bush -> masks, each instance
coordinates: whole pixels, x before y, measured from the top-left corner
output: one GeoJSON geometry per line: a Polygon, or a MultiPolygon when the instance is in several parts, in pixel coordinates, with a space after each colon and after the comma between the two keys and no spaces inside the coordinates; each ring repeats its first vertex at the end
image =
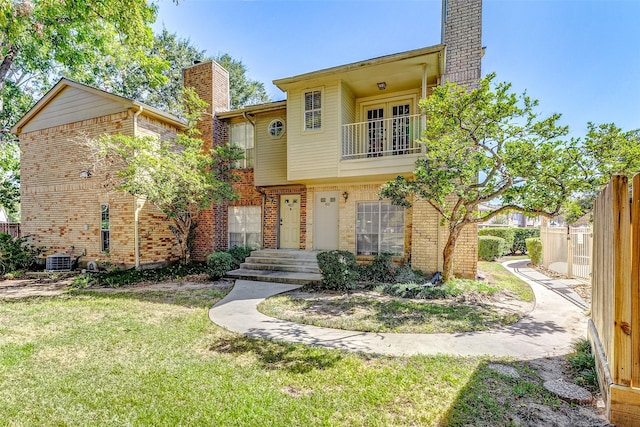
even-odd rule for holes
{"type": "Polygon", "coordinates": [[[537,228],[513,228],[515,236],[513,244],[511,248],[511,254],[517,254],[515,253],[525,254],[527,253],[526,242],[526,238],[540,237],[540,230],[537,228]]]}
{"type": "Polygon", "coordinates": [[[478,230],[478,236],[491,236],[498,237],[504,240],[503,249],[502,253],[499,255],[505,255],[511,253],[515,238],[515,233],[514,228],[483,228],[478,230]]]}
{"type": "Polygon", "coordinates": [[[418,270],[414,271],[409,266],[403,266],[396,269],[395,282],[397,284],[416,284],[423,283],[425,280],[424,276],[422,272],[418,270]]]}
{"type": "Polygon", "coordinates": [[[388,253],[383,253],[376,256],[370,265],[364,266],[360,269],[362,279],[369,282],[380,283],[396,283],[396,267],[392,261],[392,255],[388,253]]]}
{"type": "Polygon", "coordinates": [[[37,256],[42,252],[42,248],[38,248],[27,243],[29,236],[20,237],[15,239],[10,235],[6,233],[0,233],[0,262],[4,268],[4,272],[0,269],[0,273],[6,273],[22,270],[30,269],[35,265],[37,256]]]}
{"type": "Polygon", "coordinates": [[[347,291],[356,287],[356,281],[358,277],[357,268],[354,254],[347,251],[331,250],[333,251],[325,251],[318,253],[317,258],[319,268],[323,277],[321,286],[315,286],[315,288],[340,291],[347,291]]]}
{"type": "Polygon", "coordinates": [[[250,247],[235,246],[226,251],[233,257],[235,262],[234,265],[234,269],[240,267],[240,264],[244,262],[246,258],[250,256],[251,253],[254,249],[250,247]]]}
{"type": "Polygon", "coordinates": [[[542,243],[540,238],[528,238],[525,240],[526,244],[527,250],[529,254],[532,264],[537,265],[542,262],[542,258],[543,250],[542,243]]]}
{"type": "Polygon", "coordinates": [[[218,279],[224,276],[227,272],[232,270],[236,264],[236,261],[232,255],[227,252],[217,251],[208,255],[206,261],[208,269],[209,275],[214,279],[218,279]]]}
{"type": "Polygon", "coordinates": [[[492,236],[478,236],[478,255],[481,260],[488,261],[494,261],[504,253],[504,249],[506,244],[505,240],[501,238],[492,236]]]}
{"type": "MultiPolygon", "coordinates": [[[[211,274],[206,264],[195,262],[187,265],[175,264],[165,267],[149,269],[142,269],[138,270],[134,269],[122,270],[116,268],[112,268],[108,271],[87,275],[89,278],[88,286],[95,284],[100,286],[119,287],[133,284],[141,282],[156,282],[170,279],[172,280],[189,275],[200,274],[211,274]]],[[[85,279],[79,279],[78,285],[80,287],[85,279]]]]}

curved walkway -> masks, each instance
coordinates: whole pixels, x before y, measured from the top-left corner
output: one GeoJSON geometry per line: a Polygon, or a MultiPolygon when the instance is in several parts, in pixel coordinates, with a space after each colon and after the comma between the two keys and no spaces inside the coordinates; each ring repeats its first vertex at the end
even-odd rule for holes
{"type": "Polygon", "coordinates": [[[491,331],[447,334],[402,334],[357,332],[311,326],[275,319],[258,312],[257,305],[267,297],[300,287],[295,285],[237,280],[232,291],[208,311],[211,321],[232,331],[250,336],[359,352],[375,353],[387,355],[448,354],[463,356],[488,355],[497,356],[511,356],[521,359],[532,359],[570,353],[573,340],[586,336],[587,318],[582,307],[574,302],[582,300],[560,280],[554,280],[526,267],[528,260],[504,263],[506,268],[530,284],[535,294],[536,304],[532,312],[520,321],[510,326],[491,331]]]}

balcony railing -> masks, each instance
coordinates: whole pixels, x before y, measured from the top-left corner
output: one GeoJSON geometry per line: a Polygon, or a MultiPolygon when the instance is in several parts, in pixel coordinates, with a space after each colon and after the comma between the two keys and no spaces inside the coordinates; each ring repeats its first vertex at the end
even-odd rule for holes
{"type": "Polygon", "coordinates": [[[420,152],[421,148],[417,141],[421,135],[421,115],[403,116],[343,125],[342,150],[342,160],[411,154],[420,152]]]}

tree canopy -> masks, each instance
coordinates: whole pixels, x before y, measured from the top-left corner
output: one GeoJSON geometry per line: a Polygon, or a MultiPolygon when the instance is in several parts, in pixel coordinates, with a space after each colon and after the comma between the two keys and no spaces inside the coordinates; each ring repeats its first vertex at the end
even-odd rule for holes
{"type": "Polygon", "coordinates": [[[190,244],[201,211],[209,207],[212,202],[236,199],[232,186],[234,180],[231,165],[242,157],[242,150],[235,146],[226,145],[217,147],[209,151],[203,150],[203,142],[198,137],[198,131],[195,124],[203,109],[203,102],[190,90],[185,90],[187,106],[185,110],[189,123],[188,131],[179,134],[172,140],[159,140],[159,138],[126,136],[120,134],[87,141],[88,147],[95,157],[96,170],[105,171],[106,177],[104,182],[105,188],[122,191],[152,204],[167,216],[172,222],[170,228],[176,238],[181,254],[181,262],[188,263],[190,259],[190,244]]]}
{"type": "Polygon", "coordinates": [[[425,154],[417,160],[412,178],[398,177],[382,186],[381,196],[389,198],[396,204],[409,207],[416,198],[424,200],[443,216],[448,228],[449,236],[443,251],[443,276],[446,281],[453,274],[453,253],[461,231],[468,225],[485,221],[508,210],[551,216],[558,214],[569,196],[582,189],[585,184],[580,175],[580,151],[564,140],[569,129],[558,124],[559,114],[543,117],[535,111],[538,103],[526,94],[519,95],[513,94],[509,83],[494,83],[495,74],[491,74],[479,81],[478,87],[471,89],[450,83],[435,88],[433,94],[419,103],[426,117],[426,126],[421,140],[425,154]],[[478,213],[478,204],[500,199],[503,206],[491,212],[478,213]]]}

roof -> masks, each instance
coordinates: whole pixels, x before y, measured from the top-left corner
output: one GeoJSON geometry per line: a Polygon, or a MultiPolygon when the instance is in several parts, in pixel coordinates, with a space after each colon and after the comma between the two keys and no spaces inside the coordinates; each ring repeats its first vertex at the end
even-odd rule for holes
{"type": "Polygon", "coordinates": [[[286,108],[287,104],[287,100],[281,100],[283,101],[278,101],[254,105],[245,107],[241,109],[222,112],[216,113],[216,116],[222,119],[230,118],[239,116],[243,116],[245,114],[253,115],[256,114],[280,110],[286,108]]]}
{"type": "MultiPolygon", "coordinates": [[[[343,73],[365,69],[370,67],[394,63],[394,62],[407,61],[432,54],[439,54],[443,55],[445,50],[445,45],[442,44],[388,55],[357,62],[324,69],[290,77],[274,80],[272,83],[281,89],[293,83],[330,76],[339,73],[343,73]]],[[[444,67],[444,61],[440,61],[440,68],[444,67]]],[[[439,69],[441,75],[443,70],[439,69]]]]}
{"type": "Polygon", "coordinates": [[[113,101],[125,103],[142,110],[149,115],[180,128],[186,128],[186,122],[180,118],[138,101],[134,100],[118,95],[113,94],[97,88],[77,82],[67,78],[61,78],[12,128],[11,132],[17,135],[21,133],[22,128],[48,105],[61,92],[67,87],[71,87],[104,97],[113,101]]]}

